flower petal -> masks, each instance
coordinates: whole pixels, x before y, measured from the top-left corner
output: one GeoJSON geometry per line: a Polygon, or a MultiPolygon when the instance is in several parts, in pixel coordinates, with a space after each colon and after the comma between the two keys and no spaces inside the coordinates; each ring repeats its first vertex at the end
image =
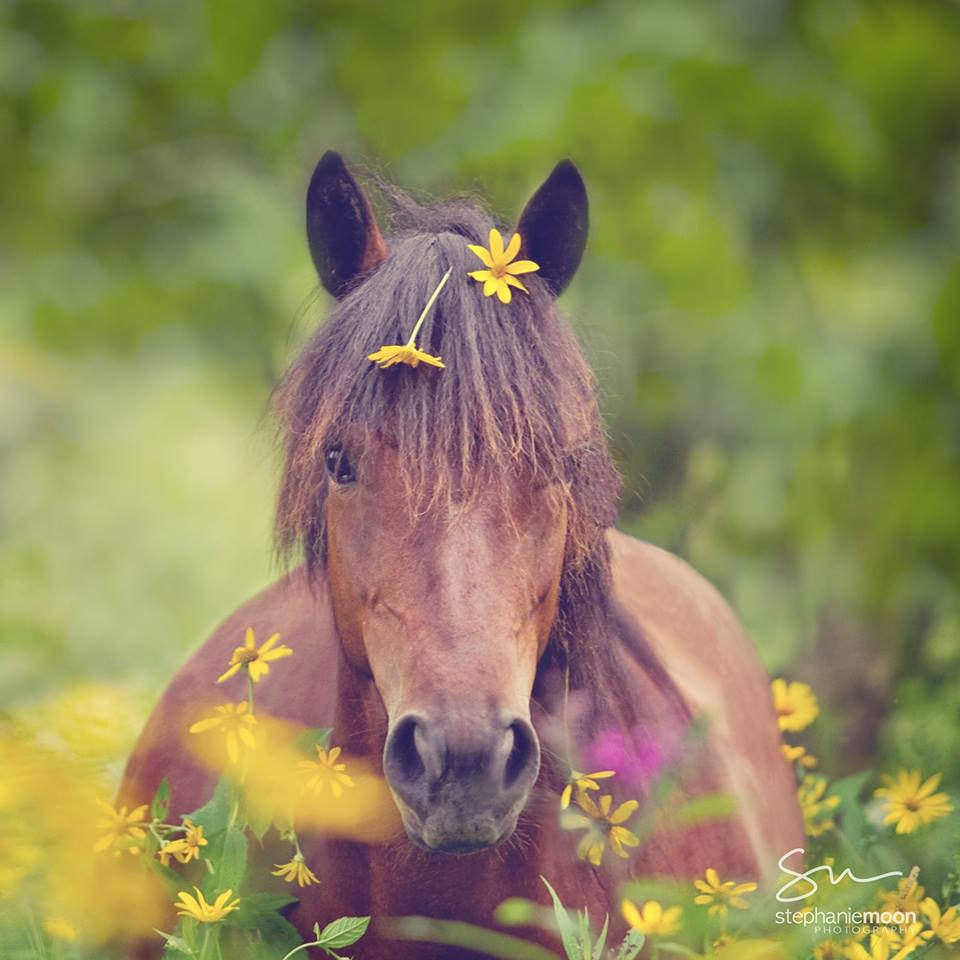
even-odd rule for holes
{"type": "Polygon", "coordinates": [[[468,249],[476,255],[484,264],[488,268],[493,268],[493,261],[487,249],[480,245],[472,244],[468,244],[468,249]]]}
{"type": "Polygon", "coordinates": [[[515,275],[529,273],[538,271],[540,268],[538,264],[529,260],[520,260],[509,264],[506,268],[507,273],[515,275]]]}
{"type": "Polygon", "coordinates": [[[503,262],[504,257],[503,239],[499,231],[495,228],[491,228],[489,235],[489,250],[493,263],[503,262]]]}
{"type": "Polygon", "coordinates": [[[511,238],[503,255],[503,259],[508,262],[513,260],[519,252],[521,244],[521,239],[519,233],[514,233],[511,238]]]}

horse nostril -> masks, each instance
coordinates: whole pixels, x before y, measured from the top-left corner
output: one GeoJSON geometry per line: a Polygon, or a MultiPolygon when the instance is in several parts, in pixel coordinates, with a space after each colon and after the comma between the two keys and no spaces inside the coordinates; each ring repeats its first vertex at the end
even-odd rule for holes
{"type": "Polygon", "coordinates": [[[418,724],[415,718],[409,717],[400,721],[391,735],[387,747],[385,765],[388,773],[407,783],[412,783],[421,779],[425,772],[424,764],[418,747],[418,724]]]}
{"type": "Polygon", "coordinates": [[[513,738],[513,745],[505,763],[503,785],[505,790],[509,790],[516,785],[523,774],[529,773],[532,766],[538,766],[538,750],[535,739],[535,735],[529,725],[521,721],[516,721],[510,725],[509,732],[513,738]]]}

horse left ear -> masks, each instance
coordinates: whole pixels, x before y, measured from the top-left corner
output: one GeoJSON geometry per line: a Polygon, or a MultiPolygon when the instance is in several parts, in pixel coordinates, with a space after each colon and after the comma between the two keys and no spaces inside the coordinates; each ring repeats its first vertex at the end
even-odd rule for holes
{"type": "Polygon", "coordinates": [[[308,188],[306,204],[306,225],[310,252],[319,276],[325,288],[335,297],[342,298],[355,278],[372,270],[387,257],[387,248],[377,225],[370,203],[337,152],[331,150],[326,152],[316,166],[308,188]]]}
{"type": "Polygon", "coordinates": [[[535,261],[540,267],[538,275],[546,280],[555,296],[559,296],[573,277],[581,261],[587,240],[589,221],[588,199],[584,182],[576,166],[569,159],[559,162],[550,175],[529,200],[518,221],[517,230],[523,240],[519,257],[535,261]]]}

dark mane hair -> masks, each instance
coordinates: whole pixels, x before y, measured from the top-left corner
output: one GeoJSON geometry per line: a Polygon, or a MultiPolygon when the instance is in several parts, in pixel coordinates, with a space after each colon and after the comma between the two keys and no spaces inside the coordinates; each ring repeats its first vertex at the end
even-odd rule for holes
{"type": "Polygon", "coordinates": [[[277,389],[276,406],[285,439],[285,462],[275,526],[278,551],[288,558],[300,546],[312,571],[324,562],[325,453],[348,428],[362,436],[387,430],[404,466],[404,478],[423,511],[454,508],[492,484],[505,485],[521,469],[537,480],[560,481],[570,517],[558,619],[547,660],[569,665],[571,686],[591,688],[596,677],[619,677],[621,670],[613,667],[609,553],[604,533],[615,522],[620,480],[609,453],[592,374],[568,322],[557,312],[546,284],[535,274],[523,276],[530,295],[516,291],[509,307],[482,295],[482,286],[466,276],[481,265],[466,243],[487,244],[492,220],[479,205],[462,199],[425,207],[389,185],[380,185],[392,208],[389,257],[336,303],[326,323],[314,334],[277,389]],[[404,343],[429,296],[448,267],[453,272],[417,338],[419,347],[443,358],[446,369],[394,367],[383,372],[365,358],[384,344],[404,343]]]}

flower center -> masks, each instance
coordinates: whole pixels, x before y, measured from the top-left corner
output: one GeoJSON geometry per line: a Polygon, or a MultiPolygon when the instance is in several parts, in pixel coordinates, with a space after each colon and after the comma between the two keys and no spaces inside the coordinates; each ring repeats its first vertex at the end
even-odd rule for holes
{"type": "Polygon", "coordinates": [[[244,648],[238,648],[235,655],[238,663],[245,664],[255,661],[258,657],[257,651],[243,647],[244,648]]]}
{"type": "Polygon", "coordinates": [[[507,273],[507,268],[508,264],[505,262],[495,262],[493,267],[491,268],[491,272],[495,278],[500,279],[507,273]]]}

